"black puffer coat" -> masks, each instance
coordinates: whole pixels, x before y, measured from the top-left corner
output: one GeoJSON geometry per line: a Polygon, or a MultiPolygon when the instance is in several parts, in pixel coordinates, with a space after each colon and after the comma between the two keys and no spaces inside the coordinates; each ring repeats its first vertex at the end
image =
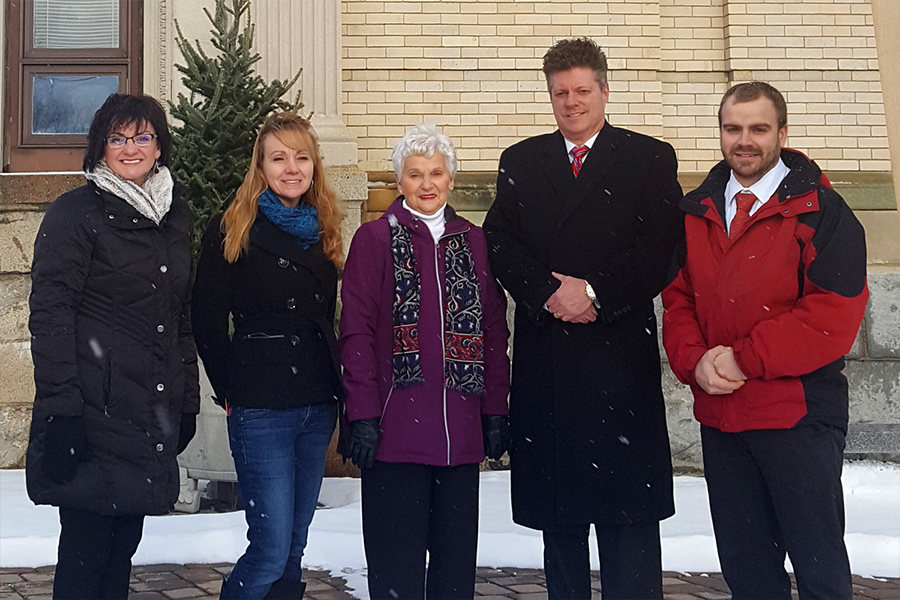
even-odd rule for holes
{"type": "Polygon", "coordinates": [[[28,493],[33,502],[88,510],[102,514],[166,514],[177,500],[179,482],[176,455],[181,414],[199,411],[199,393],[196,351],[190,327],[190,212],[177,187],[170,211],[159,226],[141,215],[126,202],[90,183],[59,197],[47,211],[36,240],[32,276],[30,329],[35,370],[36,394],[26,468],[28,493]],[[79,466],[72,481],[63,485],[51,482],[42,472],[44,433],[48,415],[81,416],[91,458],[79,466]]]}
{"type": "Polygon", "coordinates": [[[232,405],[252,408],[283,409],[343,399],[334,328],[337,288],[337,268],[325,255],[321,241],[305,250],[297,239],[280,229],[259,212],[249,234],[249,248],[233,263],[226,262],[222,248],[221,215],[213,218],[204,234],[193,294],[193,326],[200,356],[218,399],[232,405]],[[233,322],[233,334],[229,335],[229,314],[233,322]]]}

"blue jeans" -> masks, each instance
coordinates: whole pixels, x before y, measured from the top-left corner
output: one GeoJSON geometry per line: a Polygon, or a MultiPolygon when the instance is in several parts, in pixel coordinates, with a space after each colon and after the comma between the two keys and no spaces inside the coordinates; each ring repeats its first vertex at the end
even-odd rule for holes
{"type": "Polygon", "coordinates": [[[267,593],[276,580],[301,581],[301,561],[324,473],[325,457],[336,423],[337,407],[334,402],[291,409],[275,410],[233,407],[228,419],[229,439],[243,502],[248,529],[249,547],[237,562],[222,588],[220,599],[262,599],[267,593]]]}

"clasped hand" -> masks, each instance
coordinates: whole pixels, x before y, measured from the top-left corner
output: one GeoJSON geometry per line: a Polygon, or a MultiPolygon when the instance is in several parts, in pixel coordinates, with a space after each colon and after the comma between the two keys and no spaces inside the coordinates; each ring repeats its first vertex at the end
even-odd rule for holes
{"type": "Polygon", "coordinates": [[[707,393],[711,395],[725,395],[730,394],[744,385],[747,378],[741,371],[735,360],[732,348],[720,345],[708,350],[700,359],[694,369],[694,378],[698,385],[707,393]]]}
{"type": "Polygon", "coordinates": [[[557,318],[566,322],[583,323],[594,322],[597,317],[596,310],[591,301],[585,293],[585,280],[553,272],[552,275],[561,282],[560,286],[546,302],[547,309],[557,318]]]}

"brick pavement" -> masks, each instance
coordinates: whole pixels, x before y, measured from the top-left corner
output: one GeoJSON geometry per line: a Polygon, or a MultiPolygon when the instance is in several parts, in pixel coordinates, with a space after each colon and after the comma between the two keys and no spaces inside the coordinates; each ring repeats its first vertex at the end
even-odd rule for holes
{"type": "MultiPolygon", "coordinates": [[[[217,598],[222,578],[232,567],[231,563],[185,565],[167,564],[134,567],[132,574],[130,600],[171,600],[194,599],[207,600],[217,598]]],[[[494,569],[481,568],[477,570],[476,597],[480,600],[547,600],[543,571],[539,569],[506,568],[494,569]]],[[[0,569],[0,600],[51,600],[53,567],[42,567],[35,569],[13,568],[0,569]]],[[[680,573],[666,572],[663,579],[665,600],[726,600],[731,596],[720,574],[680,573]]],[[[306,571],[305,576],[308,582],[306,597],[310,600],[353,600],[342,577],[332,577],[328,571],[306,571]]],[[[854,576],[854,600],[900,600],[900,578],[877,579],[854,576]]],[[[595,600],[600,598],[599,583],[594,572],[595,600]]]]}

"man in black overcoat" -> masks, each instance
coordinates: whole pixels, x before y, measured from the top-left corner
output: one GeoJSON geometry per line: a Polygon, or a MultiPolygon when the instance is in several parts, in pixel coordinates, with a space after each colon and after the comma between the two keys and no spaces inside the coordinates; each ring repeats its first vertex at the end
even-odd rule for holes
{"type": "Polygon", "coordinates": [[[608,124],[604,114],[609,95],[606,56],[593,41],[586,39],[559,40],[545,55],[543,65],[558,131],[527,139],[504,150],[500,160],[496,199],[484,222],[493,272],[516,302],[513,372],[510,413],[513,439],[511,454],[513,518],[519,524],[543,531],[545,568],[549,598],[591,598],[588,537],[590,523],[596,527],[601,566],[601,582],[603,598],[662,598],[659,521],[674,514],[671,459],[665,418],[656,322],[652,301],[666,284],[672,252],[683,233],[683,218],[677,206],[683,194],[676,178],[677,160],[670,144],[608,124]]]}

